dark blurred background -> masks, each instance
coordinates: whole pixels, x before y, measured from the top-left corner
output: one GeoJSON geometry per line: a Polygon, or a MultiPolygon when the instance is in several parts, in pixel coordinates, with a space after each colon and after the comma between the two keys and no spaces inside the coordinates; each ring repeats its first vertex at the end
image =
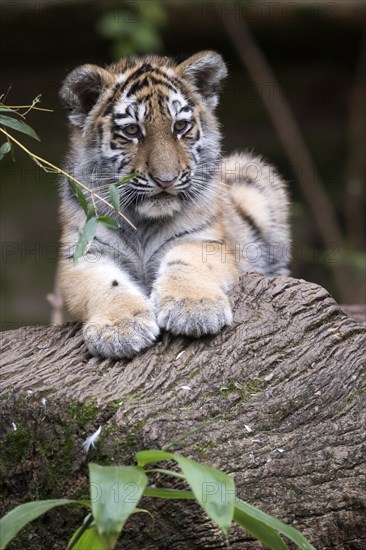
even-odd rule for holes
{"type": "MultiPolygon", "coordinates": [[[[152,52],[173,56],[188,55],[202,49],[214,49],[221,53],[228,65],[230,77],[225,81],[218,113],[224,133],[224,151],[251,149],[276,165],[289,183],[292,202],[293,257],[292,272],[294,276],[321,284],[340,302],[365,303],[365,13],[365,1],[283,1],[201,2],[165,1],[63,2],[41,0],[1,2],[2,64],[0,94],[7,93],[6,105],[27,105],[41,92],[43,107],[54,109],[52,113],[31,111],[26,120],[42,138],[40,143],[16,132],[11,133],[34,152],[57,165],[62,165],[67,146],[68,133],[65,113],[58,99],[58,90],[67,73],[79,64],[90,63],[106,65],[124,54],[152,52]],[[290,133],[295,120],[303,143],[299,150],[290,133]],[[283,111],[282,92],[285,98],[285,117],[283,111]],[[262,62],[269,73],[261,73],[262,62]]],[[[58,223],[57,175],[45,173],[17,148],[15,163],[8,154],[0,163],[2,265],[1,270],[1,328],[49,322],[51,311],[45,295],[52,292],[57,261],[58,223]]]]}

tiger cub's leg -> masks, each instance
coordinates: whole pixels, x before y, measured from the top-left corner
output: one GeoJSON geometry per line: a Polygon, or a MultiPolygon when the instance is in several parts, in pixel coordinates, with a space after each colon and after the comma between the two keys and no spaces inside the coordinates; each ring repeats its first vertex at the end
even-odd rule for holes
{"type": "Polygon", "coordinates": [[[190,242],[174,246],[168,251],[161,264],[157,278],[153,286],[151,299],[159,326],[175,334],[180,334],[198,337],[205,334],[216,334],[226,325],[232,324],[232,312],[228,297],[226,293],[235,283],[238,279],[238,267],[231,263],[223,263],[214,256],[207,258],[211,261],[205,261],[204,242],[190,242]]]}
{"type": "Polygon", "coordinates": [[[148,299],[128,275],[118,267],[110,260],[99,261],[95,265],[83,258],[76,263],[63,259],[60,268],[60,285],[61,291],[71,313],[76,319],[84,322],[83,333],[87,347],[92,354],[115,358],[130,357],[152,344],[160,331],[148,299]]]}

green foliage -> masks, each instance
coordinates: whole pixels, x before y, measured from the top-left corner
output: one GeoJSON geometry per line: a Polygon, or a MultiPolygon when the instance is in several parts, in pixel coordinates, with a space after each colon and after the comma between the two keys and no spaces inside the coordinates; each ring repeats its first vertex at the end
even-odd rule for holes
{"type": "MultiPolygon", "coordinates": [[[[22,115],[17,108],[9,107],[0,102],[0,112],[8,114],[4,115],[0,115],[0,126],[4,126],[13,130],[15,130],[27,135],[39,141],[41,141],[39,137],[33,129],[23,121],[18,119],[17,117],[21,117],[24,118],[24,114],[22,115]]],[[[0,150],[0,161],[7,153],[12,152],[12,145],[10,141],[7,141],[1,145],[0,150]]],[[[40,100],[40,96],[37,96],[33,101],[32,105],[28,107],[30,109],[40,100]]]]}
{"type": "MultiPolygon", "coordinates": [[[[24,133],[38,140],[40,140],[33,129],[22,121],[10,116],[0,115],[0,132],[4,134],[8,140],[0,148],[0,161],[10,150],[13,154],[13,143],[15,143],[33,159],[36,163],[47,171],[51,168],[55,172],[63,175],[66,179],[75,197],[81,206],[86,216],[86,220],[84,226],[80,232],[79,238],[74,251],[74,263],[87,252],[97,232],[98,223],[109,229],[117,230],[120,226],[117,221],[113,218],[107,215],[99,216],[97,211],[96,200],[101,201],[112,209],[134,227],[119,210],[120,199],[119,195],[118,186],[130,180],[136,174],[130,174],[124,177],[109,187],[109,194],[111,202],[107,201],[96,192],[61,169],[42,158],[32,153],[11,135],[4,130],[1,126],[6,126],[10,128],[24,133]],[[91,199],[90,203],[82,190],[87,191],[91,199]]],[[[18,116],[24,118],[27,113],[32,109],[48,111],[48,109],[41,109],[35,106],[40,100],[40,95],[33,99],[32,105],[13,107],[9,107],[0,102],[0,112],[5,112],[9,113],[14,117],[18,116]]]]}
{"type": "MultiPolygon", "coordinates": [[[[76,183],[68,177],[67,180],[76,198],[86,214],[86,222],[80,234],[79,239],[74,252],[74,264],[86,253],[92,242],[97,232],[98,223],[103,225],[108,229],[117,230],[120,226],[114,218],[106,215],[98,216],[96,208],[94,204],[89,204],[84,193],[76,183]]],[[[110,204],[116,213],[120,214],[119,208],[120,204],[120,200],[119,191],[117,186],[121,185],[133,178],[136,174],[130,174],[117,181],[116,183],[109,186],[109,192],[110,204]]],[[[92,190],[90,193],[92,198],[94,197],[92,190]]]]}
{"type": "Polygon", "coordinates": [[[137,53],[142,54],[154,52],[161,52],[163,49],[163,44],[159,31],[166,24],[167,18],[164,8],[161,3],[155,0],[147,1],[140,0],[138,1],[121,3],[116,10],[105,12],[97,23],[97,31],[104,37],[113,40],[112,52],[113,56],[117,58],[137,53]]]}
{"type": "Polygon", "coordinates": [[[80,234],[79,239],[74,251],[74,263],[76,263],[80,257],[82,257],[87,251],[97,232],[98,221],[96,217],[92,217],[87,220],[80,234]]]}
{"type": "Polygon", "coordinates": [[[109,191],[110,201],[114,208],[117,213],[119,212],[120,198],[118,190],[115,185],[113,185],[113,184],[109,186],[109,191]]]}
{"type": "Polygon", "coordinates": [[[87,527],[82,526],[75,532],[68,546],[67,545],[67,550],[105,550],[105,547],[101,538],[97,531],[95,526],[87,527]]]}
{"type": "Polygon", "coordinates": [[[142,466],[152,463],[170,459],[175,460],[181,468],[184,478],[190,486],[195,497],[198,502],[213,522],[214,521],[226,535],[232,523],[234,514],[235,498],[235,486],[233,480],[228,476],[219,470],[202,465],[199,463],[189,459],[163,451],[143,451],[136,454],[138,464],[142,466]]]}
{"type": "Polygon", "coordinates": [[[14,130],[18,131],[31,137],[36,140],[40,141],[40,139],[33,129],[28,125],[21,120],[17,120],[9,116],[0,115],[0,125],[9,127],[14,130]]]}
{"type": "Polygon", "coordinates": [[[79,504],[91,509],[82,526],[75,531],[68,545],[67,550],[113,550],[127,520],[132,514],[146,511],[136,507],[143,496],[168,499],[195,499],[215,524],[227,535],[233,521],[242,527],[272,550],[286,550],[287,546],[280,535],[284,535],[303,550],[315,550],[313,546],[295,529],[241,500],[235,497],[235,486],[233,480],[223,472],[179,455],[159,450],[148,450],[136,453],[137,466],[102,466],[94,464],[89,465],[91,501],[82,501],[63,499],[31,502],[18,506],[0,520],[1,539],[0,550],[4,550],[7,545],[25,525],[56,506],[72,505],[79,504]],[[147,487],[149,473],[158,473],[184,480],[191,487],[190,491],[151,487],[147,487]],[[159,468],[147,469],[150,464],[158,463],[167,460],[174,460],[181,469],[181,474],[172,470],[159,468]]]}
{"type": "Polygon", "coordinates": [[[129,517],[134,512],[146,486],[148,479],[143,469],[137,466],[101,466],[94,464],[89,464],[90,487],[92,500],[92,512],[96,525],[98,533],[107,548],[113,548],[125,523],[129,517]]]}
{"type": "Polygon", "coordinates": [[[88,215],[88,204],[85,195],[77,184],[69,178],[67,178],[67,181],[73,192],[78,201],[82,207],[86,215],[88,215]]]}
{"type": "Polygon", "coordinates": [[[99,216],[97,219],[97,221],[105,226],[106,228],[115,230],[119,228],[120,226],[116,220],[108,216],[99,216]]]}
{"type": "Polygon", "coordinates": [[[0,549],[3,550],[22,528],[32,521],[55,507],[78,503],[79,502],[66,499],[56,499],[50,500],[29,502],[21,505],[10,511],[5,517],[0,520],[0,531],[1,535],[0,544],[0,549]]]}
{"type": "Polygon", "coordinates": [[[0,160],[2,160],[5,155],[11,151],[11,145],[9,142],[4,142],[0,148],[0,160]]]}

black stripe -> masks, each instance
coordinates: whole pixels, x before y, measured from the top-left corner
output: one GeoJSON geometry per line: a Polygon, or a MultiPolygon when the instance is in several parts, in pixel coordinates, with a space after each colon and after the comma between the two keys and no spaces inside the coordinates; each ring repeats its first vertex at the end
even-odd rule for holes
{"type": "Polygon", "coordinates": [[[186,105],[187,106],[183,106],[180,110],[179,113],[184,112],[192,112],[192,110],[186,105]]]}
{"type": "Polygon", "coordinates": [[[234,204],[236,210],[241,219],[247,223],[253,233],[255,238],[258,238],[265,242],[266,242],[266,239],[265,239],[261,230],[252,216],[246,212],[243,208],[236,204],[234,204]]]}
{"type": "Polygon", "coordinates": [[[140,80],[137,80],[130,88],[126,95],[126,98],[130,97],[130,96],[135,94],[138,91],[150,85],[149,80],[149,76],[146,76],[140,80]]]}
{"type": "Polygon", "coordinates": [[[107,106],[104,111],[103,114],[103,116],[106,116],[112,113],[113,108],[113,104],[112,102],[108,102],[107,106]]]}
{"type": "Polygon", "coordinates": [[[173,92],[178,92],[178,89],[168,80],[162,80],[157,78],[152,75],[149,75],[150,79],[153,84],[160,85],[167,87],[169,89],[175,91],[173,92]]]}
{"type": "Polygon", "coordinates": [[[152,98],[153,94],[151,91],[150,93],[149,93],[144,97],[142,98],[145,102],[150,100],[152,98]]]}
{"type": "Polygon", "coordinates": [[[122,93],[125,89],[127,87],[132,83],[132,81],[136,79],[144,73],[152,70],[152,66],[149,64],[144,64],[138,68],[130,74],[126,81],[122,83],[117,84],[114,91],[122,93]]]}
{"type": "MultiPolygon", "coordinates": [[[[130,75],[125,82],[117,84],[115,91],[121,93],[135,80],[145,73],[150,71],[155,72],[161,76],[165,77],[167,79],[171,78],[159,69],[147,63],[148,64],[144,64],[133,72],[130,75]]],[[[173,77],[171,80],[179,83],[179,80],[177,78],[173,77]]]]}
{"type": "MultiPolygon", "coordinates": [[[[122,94],[125,89],[132,84],[132,82],[138,78],[145,73],[152,71],[168,80],[167,83],[164,85],[169,86],[176,91],[173,87],[171,83],[175,83],[180,86],[182,83],[178,77],[171,77],[167,76],[164,72],[157,67],[153,67],[150,63],[144,63],[130,74],[126,81],[116,84],[108,100],[108,103],[103,113],[103,116],[110,114],[115,100],[116,96],[122,94]]],[[[188,105],[191,107],[193,106],[192,102],[188,101],[188,105]]]]}
{"type": "Polygon", "coordinates": [[[114,132],[112,136],[112,139],[123,145],[125,145],[131,142],[131,140],[123,136],[119,133],[114,132]]]}
{"type": "Polygon", "coordinates": [[[122,160],[121,158],[120,164],[118,166],[118,171],[121,171],[128,163],[130,159],[125,159],[124,157],[122,160]]]}
{"type": "Polygon", "coordinates": [[[162,70],[158,67],[154,67],[153,70],[153,72],[158,74],[163,77],[176,84],[179,86],[181,83],[180,79],[176,76],[170,76],[168,75],[162,70]]]}
{"type": "Polygon", "coordinates": [[[130,116],[129,114],[125,113],[116,113],[113,118],[113,121],[116,120],[127,118],[131,117],[130,116]]]}

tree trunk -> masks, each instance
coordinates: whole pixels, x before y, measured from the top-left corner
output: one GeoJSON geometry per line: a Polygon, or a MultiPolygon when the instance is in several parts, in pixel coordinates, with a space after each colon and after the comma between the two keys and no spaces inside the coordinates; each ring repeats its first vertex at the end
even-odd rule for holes
{"type": "MultiPolygon", "coordinates": [[[[270,278],[248,273],[233,294],[234,324],[216,336],[193,340],[165,335],[157,345],[130,361],[103,360],[88,355],[77,323],[53,327],[28,327],[2,333],[0,456],[1,495],[7,510],[26,500],[65,496],[76,498],[87,496],[87,462],[132,464],[135,450],[159,448],[193,429],[192,434],[174,444],[172,450],[219,468],[233,476],[240,497],[300,529],[318,549],[365,549],[366,543],[365,392],[365,329],[360,322],[346,315],[324,289],[314,284],[286,277],[270,278]],[[83,455],[82,442],[101,425],[103,430],[95,448],[83,455]]],[[[150,500],[143,500],[142,506],[154,514],[154,522],[145,514],[134,516],[127,524],[120,548],[155,550],[215,549],[226,548],[225,540],[194,502],[150,500]]],[[[28,549],[63,548],[83,513],[76,509],[53,511],[23,531],[9,548],[28,549]]],[[[263,548],[241,529],[233,527],[230,533],[230,546],[233,550],[263,548]]],[[[167,486],[171,481],[161,476],[154,483],[167,486]]],[[[361,318],[366,312],[360,307],[350,311],[361,318]]]]}

